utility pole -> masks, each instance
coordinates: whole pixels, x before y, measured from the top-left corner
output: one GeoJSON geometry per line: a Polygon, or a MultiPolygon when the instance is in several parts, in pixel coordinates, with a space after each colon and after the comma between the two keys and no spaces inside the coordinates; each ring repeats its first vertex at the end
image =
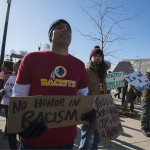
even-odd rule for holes
{"type": "MultiPolygon", "coordinates": [[[[8,5],[7,8],[7,12],[5,22],[4,30],[2,43],[1,52],[0,66],[1,67],[2,65],[4,60],[5,50],[6,41],[7,31],[8,23],[10,8],[11,4],[11,0],[7,0],[8,5]]],[[[1,68],[0,69],[1,71],[1,68]]]]}

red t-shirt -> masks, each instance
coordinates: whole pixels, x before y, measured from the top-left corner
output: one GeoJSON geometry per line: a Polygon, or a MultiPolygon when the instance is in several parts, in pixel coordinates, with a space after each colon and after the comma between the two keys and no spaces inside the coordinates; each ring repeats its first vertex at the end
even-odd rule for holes
{"type": "MultiPolygon", "coordinates": [[[[21,84],[31,84],[30,90],[29,92],[29,96],[38,95],[77,95],[78,88],[79,89],[86,88],[87,86],[86,72],[84,63],[71,55],[64,56],[53,53],[48,50],[47,51],[43,51],[30,53],[25,56],[21,62],[16,81],[16,83],[21,84]]],[[[67,126],[69,127],[53,128],[49,129],[40,136],[35,138],[29,139],[21,139],[22,142],[26,145],[36,147],[50,147],[61,146],[66,145],[72,142],[73,142],[76,137],[77,132],[76,130],[76,126],[67,126]]]]}

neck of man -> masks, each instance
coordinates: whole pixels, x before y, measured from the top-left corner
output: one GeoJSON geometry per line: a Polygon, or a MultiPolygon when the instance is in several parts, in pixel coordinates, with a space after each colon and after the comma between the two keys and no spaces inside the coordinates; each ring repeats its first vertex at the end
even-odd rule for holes
{"type": "Polygon", "coordinates": [[[52,51],[54,53],[61,55],[68,55],[68,45],[60,44],[56,43],[58,44],[52,44],[51,52],[52,51]]]}

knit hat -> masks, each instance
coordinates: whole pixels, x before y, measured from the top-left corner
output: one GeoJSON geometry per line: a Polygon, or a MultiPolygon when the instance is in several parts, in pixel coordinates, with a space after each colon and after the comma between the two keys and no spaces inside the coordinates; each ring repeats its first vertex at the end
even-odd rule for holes
{"type": "Polygon", "coordinates": [[[4,61],[4,65],[11,71],[13,71],[13,62],[7,59],[4,61]]]}
{"type": "Polygon", "coordinates": [[[89,57],[90,60],[92,56],[96,54],[100,54],[103,58],[104,60],[104,55],[102,50],[101,50],[99,46],[95,46],[90,55],[90,59],[89,57]]]}
{"type": "Polygon", "coordinates": [[[56,20],[50,25],[48,34],[49,36],[50,37],[52,33],[52,32],[56,26],[60,24],[60,23],[64,23],[68,25],[71,31],[71,27],[68,22],[62,19],[57,19],[59,20],[56,20]]]}

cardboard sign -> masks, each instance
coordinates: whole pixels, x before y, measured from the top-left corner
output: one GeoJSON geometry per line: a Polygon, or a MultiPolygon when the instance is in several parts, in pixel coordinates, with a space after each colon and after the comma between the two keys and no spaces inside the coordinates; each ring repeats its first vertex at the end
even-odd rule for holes
{"type": "Polygon", "coordinates": [[[106,79],[107,85],[107,89],[111,89],[119,87],[122,87],[123,85],[123,72],[114,72],[112,73],[108,73],[106,79]]]}
{"type": "Polygon", "coordinates": [[[117,110],[115,106],[112,98],[110,94],[104,94],[100,96],[96,96],[95,99],[94,103],[94,107],[97,112],[97,120],[98,128],[97,126],[102,142],[103,146],[112,140],[116,139],[117,137],[123,133],[123,129],[119,118],[117,114],[117,110]]]}
{"type": "Polygon", "coordinates": [[[36,118],[41,119],[39,118],[43,118],[48,128],[54,128],[68,126],[80,124],[87,124],[87,122],[81,121],[81,115],[92,110],[94,100],[94,96],[31,96],[27,97],[11,97],[10,99],[8,117],[8,133],[17,133],[23,131],[28,126],[30,121],[36,118]]]}
{"type": "Polygon", "coordinates": [[[103,95],[83,96],[40,96],[18,97],[11,97],[10,99],[8,117],[8,130],[7,128],[8,133],[17,133],[23,131],[29,124],[29,122],[36,118],[40,119],[43,118],[48,128],[55,128],[74,125],[81,124],[88,124],[88,122],[81,121],[81,115],[92,110],[93,106],[97,112],[97,116],[98,130],[99,131],[102,142],[103,145],[118,137],[123,131],[116,109],[110,94],[101,94],[103,95]],[[94,107],[93,105],[94,102],[94,107]]]}
{"type": "Polygon", "coordinates": [[[133,86],[138,90],[142,92],[147,90],[150,89],[150,82],[148,78],[144,75],[143,74],[142,72],[138,71],[135,72],[125,76],[125,78],[127,81],[127,82],[133,86]]]}

